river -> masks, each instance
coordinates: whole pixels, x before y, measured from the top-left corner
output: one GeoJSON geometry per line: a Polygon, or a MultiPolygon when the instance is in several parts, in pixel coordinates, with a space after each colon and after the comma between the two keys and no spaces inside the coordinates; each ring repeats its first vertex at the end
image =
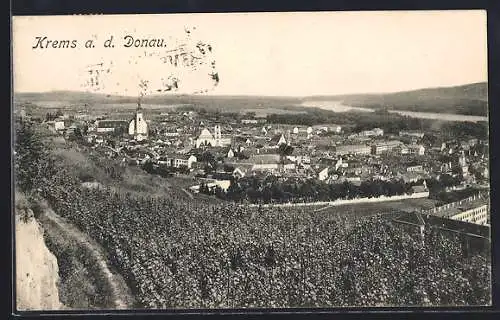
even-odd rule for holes
{"type": "MultiPolygon", "coordinates": [[[[447,121],[469,122],[473,122],[488,121],[488,117],[482,116],[463,115],[457,114],[441,113],[425,112],[421,112],[398,110],[387,110],[391,113],[396,113],[403,116],[407,116],[415,118],[438,120],[447,121]]],[[[343,104],[342,101],[305,101],[300,105],[307,107],[314,107],[332,111],[337,112],[347,112],[351,111],[364,112],[372,112],[376,111],[373,109],[358,107],[354,107],[347,105],[343,104]]]]}

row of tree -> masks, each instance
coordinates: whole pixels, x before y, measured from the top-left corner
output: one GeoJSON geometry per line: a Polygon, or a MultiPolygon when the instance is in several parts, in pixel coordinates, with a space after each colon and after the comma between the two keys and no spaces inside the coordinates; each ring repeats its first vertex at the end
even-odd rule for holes
{"type": "MultiPolygon", "coordinates": [[[[368,113],[337,113],[325,110],[308,110],[307,114],[271,114],[267,116],[267,123],[311,126],[329,123],[333,123],[354,126],[348,130],[356,133],[366,130],[370,130],[376,127],[383,129],[385,133],[397,134],[401,131],[410,130],[417,130],[427,132],[434,130],[433,124],[437,121],[430,119],[423,119],[404,116],[382,110],[368,113]]],[[[484,121],[482,122],[448,122],[441,125],[440,132],[447,137],[452,138],[465,138],[472,137],[480,139],[487,139],[488,135],[488,123],[484,121]]]]}
{"type": "Polygon", "coordinates": [[[187,174],[190,172],[188,167],[184,165],[177,167],[160,164],[155,164],[151,161],[147,161],[142,165],[142,169],[148,173],[158,175],[162,177],[170,177],[174,175],[176,173],[187,174]]]}
{"type": "Polygon", "coordinates": [[[210,195],[214,195],[222,199],[238,202],[263,203],[311,202],[326,201],[333,201],[339,199],[352,199],[364,197],[370,198],[374,197],[399,195],[412,193],[412,187],[416,183],[405,183],[401,180],[384,181],[382,180],[369,180],[361,182],[359,185],[348,181],[341,183],[330,184],[314,179],[308,179],[302,180],[292,179],[280,180],[275,177],[270,176],[264,179],[256,177],[246,177],[239,179],[233,179],[229,187],[225,192],[220,188],[216,187],[210,188],[204,185],[200,188],[200,192],[210,195]]]}

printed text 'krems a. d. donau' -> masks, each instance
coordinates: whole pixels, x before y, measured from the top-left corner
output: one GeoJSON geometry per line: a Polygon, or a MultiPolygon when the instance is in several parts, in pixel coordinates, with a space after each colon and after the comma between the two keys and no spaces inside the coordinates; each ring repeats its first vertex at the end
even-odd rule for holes
{"type": "MultiPolygon", "coordinates": [[[[86,48],[95,48],[99,43],[105,48],[115,48],[114,36],[107,37],[105,41],[99,41],[95,38],[82,41],[65,39],[51,39],[46,36],[38,36],[34,38],[32,49],[74,49],[82,46],[86,48]]],[[[127,48],[160,48],[167,47],[167,42],[162,38],[135,38],[130,35],[125,35],[122,40],[121,46],[127,48]]]]}

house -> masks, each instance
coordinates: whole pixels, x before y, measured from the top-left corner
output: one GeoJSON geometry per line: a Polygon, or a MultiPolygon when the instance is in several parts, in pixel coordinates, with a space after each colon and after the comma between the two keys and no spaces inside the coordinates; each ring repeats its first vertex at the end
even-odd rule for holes
{"type": "Polygon", "coordinates": [[[372,136],[383,136],[384,132],[382,129],[378,128],[373,128],[375,129],[363,131],[358,134],[359,136],[363,136],[367,137],[372,136]]]}
{"type": "Polygon", "coordinates": [[[388,141],[387,141],[375,144],[372,147],[372,153],[377,155],[386,152],[391,151],[401,146],[403,142],[396,140],[390,140],[388,141]]]}
{"type": "Polygon", "coordinates": [[[423,194],[427,196],[429,195],[429,192],[425,184],[423,185],[412,186],[412,188],[411,189],[413,194],[423,194]]]}
{"type": "Polygon", "coordinates": [[[282,163],[283,169],[284,171],[295,170],[296,168],[296,163],[290,160],[285,158],[282,163]]]}
{"type": "Polygon", "coordinates": [[[489,178],[489,170],[486,166],[482,171],[482,174],[484,178],[489,178]]]}
{"type": "Polygon", "coordinates": [[[409,154],[410,152],[409,148],[407,147],[409,146],[402,145],[398,147],[393,150],[398,151],[402,154],[409,154]]]}
{"type": "Polygon", "coordinates": [[[343,128],[339,125],[333,124],[326,124],[322,125],[316,125],[312,127],[316,130],[326,131],[325,132],[341,133],[342,129],[343,128]]]}
{"type": "Polygon", "coordinates": [[[442,206],[434,208],[428,211],[432,215],[453,220],[482,225],[487,225],[490,214],[490,208],[488,198],[486,195],[474,195],[474,196],[455,202],[446,204],[442,206]]]}
{"type": "Polygon", "coordinates": [[[399,134],[399,136],[403,137],[403,136],[419,138],[423,138],[424,137],[424,133],[419,131],[400,131],[399,134]]]}
{"type": "Polygon", "coordinates": [[[404,183],[407,183],[416,182],[420,180],[425,178],[426,177],[422,174],[417,172],[407,172],[402,174],[401,175],[400,173],[399,178],[403,180],[404,183]]]}
{"type": "Polygon", "coordinates": [[[241,178],[247,176],[251,174],[251,170],[253,165],[249,164],[239,164],[241,165],[236,165],[236,166],[232,173],[232,176],[236,178],[241,178]]]}
{"type": "Polygon", "coordinates": [[[236,167],[232,173],[233,177],[238,178],[242,178],[246,176],[246,171],[247,173],[246,169],[245,171],[240,168],[236,167]]]}
{"type": "Polygon", "coordinates": [[[279,169],[279,164],[277,163],[263,163],[259,164],[254,164],[252,167],[252,171],[274,171],[279,169]]]}
{"type": "Polygon", "coordinates": [[[318,179],[321,181],[323,181],[327,179],[329,175],[329,169],[326,165],[325,167],[320,167],[318,174],[318,179]]]}
{"type": "Polygon", "coordinates": [[[414,155],[419,155],[421,156],[425,154],[425,150],[426,150],[424,146],[422,145],[410,145],[406,148],[408,148],[408,153],[414,155]]]}
{"type": "Polygon", "coordinates": [[[165,133],[164,131],[164,136],[167,137],[177,137],[181,134],[178,132],[174,132],[166,131],[165,133]]]}
{"type": "Polygon", "coordinates": [[[336,149],[335,153],[338,155],[347,155],[351,154],[356,155],[367,155],[371,153],[371,147],[367,145],[341,145],[336,147],[336,149]]]}
{"type": "Polygon", "coordinates": [[[158,164],[162,164],[171,167],[179,168],[183,167],[187,167],[188,169],[192,169],[194,163],[198,162],[196,156],[187,154],[171,154],[169,155],[163,156],[158,159],[158,164]]]}
{"type": "MultiPolygon", "coordinates": [[[[335,170],[337,171],[343,164],[343,162],[342,157],[339,157],[339,158],[335,164],[335,170]]],[[[346,166],[348,165],[346,162],[346,166]]]]}
{"type": "Polygon", "coordinates": [[[258,122],[258,120],[256,119],[242,119],[241,122],[243,124],[257,124],[258,122]]]}
{"type": "Polygon", "coordinates": [[[45,124],[52,130],[58,132],[63,131],[65,128],[65,122],[62,120],[54,120],[52,121],[46,121],[45,124]]]}
{"type": "Polygon", "coordinates": [[[287,142],[285,138],[284,134],[279,135],[281,136],[275,136],[275,137],[271,139],[270,144],[273,146],[278,147],[283,144],[287,144],[287,142]]]}
{"type": "Polygon", "coordinates": [[[104,143],[104,139],[102,137],[98,137],[95,139],[95,143],[100,144],[104,143]]]}
{"type": "Polygon", "coordinates": [[[415,166],[411,166],[407,167],[407,172],[422,172],[423,170],[423,166],[421,165],[413,165],[415,166]]]}
{"type": "Polygon", "coordinates": [[[65,124],[64,120],[55,120],[54,123],[54,129],[57,131],[61,131],[65,129],[65,124]]]}

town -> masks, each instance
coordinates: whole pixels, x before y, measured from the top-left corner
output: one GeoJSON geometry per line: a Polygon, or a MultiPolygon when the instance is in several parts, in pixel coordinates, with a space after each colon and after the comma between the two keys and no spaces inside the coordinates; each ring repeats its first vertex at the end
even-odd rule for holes
{"type": "MultiPolygon", "coordinates": [[[[75,142],[101,157],[117,161],[124,166],[139,166],[149,173],[167,177],[183,177],[190,185],[185,189],[192,193],[203,193],[226,200],[261,205],[330,203],[335,201],[390,197],[426,198],[449,192],[464,190],[488,190],[488,140],[471,137],[463,139],[446,139],[435,133],[429,135],[422,130],[405,130],[389,133],[378,127],[356,132],[351,126],[328,123],[313,125],[298,125],[269,122],[274,117],[259,115],[254,112],[228,113],[217,113],[186,107],[179,107],[159,110],[143,109],[139,100],[135,111],[116,115],[102,114],[92,115],[83,111],[47,113],[40,121],[55,134],[75,142]],[[296,181],[304,182],[298,188],[296,181]]],[[[470,216],[470,221],[478,221],[485,225],[489,225],[489,214],[486,220],[470,216]]],[[[26,118],[26,111],[21,112],[26,118]]]]}
{"type": "Polygon", "coordinates": [[[111,18],[101,15],[45,18],[17,17],[13,22],[12,173],[12,218],[15,229],[15,310],[71,312],[124,310],[185,313],[258,312],[330,312],[379,308],[491,307],[493,303],[491,229],[494,207],[489,198],[495,172],[490,153],[490,94],[495,85],[489,80],[486,11],[480,10],[397,12],[287,12],[169,15],[124,15],[111,18]]]}

